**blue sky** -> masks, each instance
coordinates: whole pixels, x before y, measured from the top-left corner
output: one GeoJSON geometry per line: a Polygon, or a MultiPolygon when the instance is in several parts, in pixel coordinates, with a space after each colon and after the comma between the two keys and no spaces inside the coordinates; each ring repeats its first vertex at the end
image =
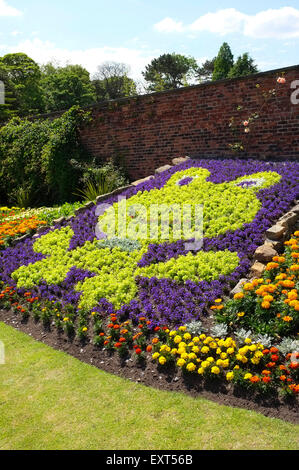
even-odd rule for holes
{"type": "Polygon", "coordinates": [[[278,0],[241,2],[234,1],[170,0],[114,0],[110,3],[106,0],[48,0],[0,0],[0,56],[10,52],[24,52],[41,64],[55,59],[58,63],[80,63],[93,74],[99,64],[105,61],[125,62],[130,66],[132,78],[140,78],[142,70],[152,59],[166,52],[174,52],[192,56],[202,63],[205,59],[214,57],[224,41],[229,43],[235,57],[245,52],[249,52],[256,62],[260,70],[266,70],[299,64],[299,0],[283,2],[278,0]]]}

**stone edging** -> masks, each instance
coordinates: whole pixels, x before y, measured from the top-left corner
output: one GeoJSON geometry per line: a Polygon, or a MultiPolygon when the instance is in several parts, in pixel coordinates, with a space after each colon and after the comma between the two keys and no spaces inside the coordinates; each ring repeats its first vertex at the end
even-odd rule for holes
{"type": "Polygon", "coordinates": [[[299,201],[298,199],[292,209],[285,214],[271,227],[266,232],[266,237],[264,243],[255,250],[254,257],[254,262],[250,270],[248,278],[242,278],[230,292],[231,297],[235,294],[242,291],[242,287],[244,284],[252,279],[260,278],[264,271],[268,262],[271,262],[273,257],[283,250],[284,242],[290,237],[299,221],[299,201]]]}

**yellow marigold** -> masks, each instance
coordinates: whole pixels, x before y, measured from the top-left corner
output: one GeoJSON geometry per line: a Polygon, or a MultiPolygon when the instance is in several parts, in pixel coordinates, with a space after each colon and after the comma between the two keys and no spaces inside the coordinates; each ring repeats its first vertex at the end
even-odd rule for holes
{"type": "Polygon", "coordinates": [[[252,283],[245,283],[243,287],[244,290],[247,291],[253,290],[254,287],[252,283]]]}
{"type": "Polygon", "coordinates": [[[223,352],[220,354],[221,359],[226,359],[227,357],[227,353],[223,352]]]}
{"type": "Polygon", "coordinates": [[[299,264],[293,264],[295,265],[291,265],[290,268],[291,271],[298,271],[299,269],[299,264]]]}
{"type": "Polygon", "coordinates": [[[247,380],[249,380],[252,376],[252,374],[251,373],[247,373],[244,375],[244,379],[247,380]]]}
{"type": "Polygon", "coordinates": [[[205,338],[204,343],[205,344],[209,344],[212,340],[213,342],[213,338],[209,336],[205,338]]]}
{"type": "Polygon", "coordinates": [[[222,366],[223,368],[227,368],[229,365],[229,359],[225,359],[224,361],[223,359],[222,366]]]}
{"type": "Polygon", "coordinates": [[[191,339],[191,334],[189,333],[185,333],[183,336],[184,339],[188,341],[189,340],[191,339]]]}
{"type": "Polygon", "coordinates": [[[179,367],[183,367],[185,365],[186,361],[183,359],[181,358],[177,360],[177,364],[179,367]]]}
{"type": "Polygon", "coordinates": [[[245,312],[240,312],[238,313],[237,314],[238,317],[243,317],[245,314],[245,312]]]}
{"type": "Polygon", "coordinates": [[[244,341],[246,345],[247,344],[251,344],[252,340],[248,337],[244,339],[246,340],[244,341]]]}
{"type": "Polygon", "coordinates": [[[197,354],[197,352],[198,354],[200,350],[198,346],[193,346],[192,349],[193,352],[197,354]]]}
{"type": "Polygon", "coordinates": [[[162,366],[163,365],[166,363],[166,358],[164,356],[160,356],[159,358],[159,362],[162,366]]]}
{"type": "Polygon", "coordinates": [[[222,299],[220,298],[218,298],[214,300],[214,303],[221,303],[222,301],[222,299]]]}
{"type": "Polygon", "coordinates": [[[192,341],[194,341],[192,342],[196,344],[199,343],[200,340],[199,337],[194,337],[192,341]]]}
{"type": "Polygon", "coordinates": [[[214,365],[211,369],[211,373],[216,374],[214,375],[218,375],[220,372],[220,371],[219,367],[215,366],[214,365]]]}
{"type": "Polygon", "coordinates": [[[171,353],[172,355],[176,355],[178,352],[179,351],[175,348],[173,348],[172,350],[171,348],[171,353]]]}
{"type": "Polygon", "coordinates": [[[192,363],[187,364],[186,369],[190,372],[194,371],[196,369],[196,365],[195,364],[191,362],[192,363]]]}
{"type": "Polygon", "coordinates": [[[154,360],[158,358],[160,355],[158,352],[156,352],[152,354],[152,357],[154,360]]]}
{"type": "Polygon", "coordinates": [[[181,331],[186,331],[186,326],[180,326],[179,329],[181,331]]]}
{"type": "Polygon", "coordinates": [[[227,350],[227,353],[230,355],[234,353],[234,348],[233,347],[229,347],[227,350]]]}
{"type": "Polygon", "coordinates": [[[201,367],[205,369],[206,368],[210,366],[210,363],[207,361],[202,361],[201,366],[201,367]]]}
{"type": "Polygon", "coordinates": [[[269,301],[263,301],[261,304],[262,308],[269,309],[271,305],[269,301]]]}
{"type": "Polygon", "coordinates": [[[182,340],[181,336],[177,335],[174,337],[174,342],[177,344],[179,344],[182,340]]]}
{"type": "Polygon", "coordinates": [[[204,373],[204,368],[202,367],[201,366],[198,370],[198,374],[201,375],[204,373]]]}
{"type": "Polygon", "coordinates": [[[196,354],[193,352],[192,352],[188,354],[188,358],[191,360],[193,360],[197,358],[196,354]]]}
{"type": "Polygon", "coordinates": [[[267,296],[264,296],[264,303],[265,301],[272,302],[274,300],[273,296],[269,295],[265,295],[267,296]]]}
{"type": "Polygon", "coordinates": [[[231,381],[234,377],[234,373],[232,372],[228,372],[226,375],[226,377],[227,381],[231,381]]]}
{"type": "Polygon", "coordinates": [[[237,292],[234,296],[235,301],[236,300],[244,298],[244,293],[240,292],[238,294],[237,292]]]}
{"type": "Polygon", "coordinates": [[[201,348],[201,352],[204,354],[207,354],[209,351],[210,350],[208,346],[204,346],[201,348]]]}
{"type": "Polygon", "coordinates": [[[296,300],[298,297],[297,291],[295,290],[293,290],[288,293],[288,298],[291,300],[296,300]]]}

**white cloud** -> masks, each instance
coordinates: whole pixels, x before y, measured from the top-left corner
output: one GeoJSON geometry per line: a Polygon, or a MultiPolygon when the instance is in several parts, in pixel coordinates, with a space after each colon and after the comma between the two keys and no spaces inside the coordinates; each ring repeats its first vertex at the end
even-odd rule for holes
{"type": "Polygon", "coordinates": [[[284,7],[277,10],[271,9],[261,12],[252,17],[248,17],[245,25],[244,32],[246,36],[261,38],[294,38],[299,37],[299,10],[292,7],[284,7]]]}
{"type": "Polygon", "coordinates": [[[160,51],[153,51],[133,49],[123,47],[115,48],[108,47],[72,50],[60,48],[50,41],[43,41],[38,38],[34,38],[25,40],[14,46],[0,45],[0,49],[5,53],[24,52],[38,63],[43,64],[52,61],[61,65],[70,64],[79,64],[83,66],[92,74],[96,73],[97,66],[103,62],[110,61],[126,63],[130,66],[131,70],[130,76],[135,79],[140,78],[141,72],[145,67],[156,55],[160,51]]]}
{"type": "Polygon", "coordinates": [[[18,16],[22,15],[22,12],[19,10],[15,8],[8,5],[5,0],[0,0],[0,17],[3,16],[3,17],[14,16],[18,16]]]}
{"type": "Polygon", "coordinates": [[[154,25],[154,29],[160,32],[168,33],[175,32],[177,33],[184,32],[188,33],[207,32],[224,35],[231,33],[240,33],[247,37],[258,38],[274,38],[278,39],[299,38],[299,10],[292,7],[283,7],[278,9],[270,9],[259,12],[254,15],[247,15],[233,8],[222,9],[216,12],[203,15],[190,24],[186,25],[169,17],[154,25]]]}
{"type": "Polygon", "coordinates": [[[158,31],[159,32],[167,32],[165,33],[174,32],[183,32],[184,28],[182,22],[178,22],[174,20],[168,17],[154,25],[154,29],[158,31]]]}
{"type": "Polygon", "coordinates": [[[197,31],[207,31],[213,33],[217,33],[222,35],[234,32],[240,32],[242,28],[244,22],[247,16],[233,8],[228,9],[220,10],[215,13],[208,13],[202,16],[192,23],[188,28],[190,30],[194,32],[197,31]]]}

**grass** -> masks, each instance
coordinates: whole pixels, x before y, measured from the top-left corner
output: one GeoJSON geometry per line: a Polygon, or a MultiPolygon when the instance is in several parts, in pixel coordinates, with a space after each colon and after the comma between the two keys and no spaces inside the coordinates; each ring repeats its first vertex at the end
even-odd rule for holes
{"type": "Polygon", "coordinates": [[[64,353],[55,350],[0,322],[0,339],[5,345],[6,364],[0,366],[0,449],[27,450],[78,449],[127,450],[182,450],[205,449],[209,450],[224,449],[228,450],[253,449],[293,450],[298,449],[298,426],[275,419],[268,418],[254,412],[219,405],[201,398],[196,399],[182,394],[165,392],[143,386],[103,372],[64,353]]]}

